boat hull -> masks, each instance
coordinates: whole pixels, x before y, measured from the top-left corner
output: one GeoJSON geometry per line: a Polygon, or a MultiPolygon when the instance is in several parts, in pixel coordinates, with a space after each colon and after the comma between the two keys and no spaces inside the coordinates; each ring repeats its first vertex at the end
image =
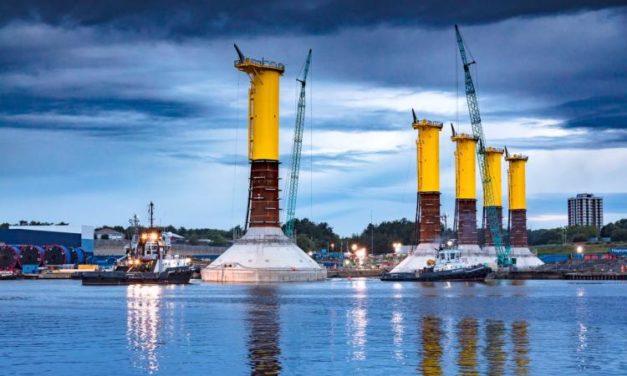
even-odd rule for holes
{"type": "Polygon", "coordinates": [[[192,274],[192,270],[188,268],[176,268],[178,269],[168,270],[159,273],[149,272],[127,272],[123,271],[101,272],[86,272],[79,274],[83,285],[122,285],[145,284],[165,285],[174,284],[189,284],[192,274]]]}
{"type": "Polygon", "coordinates": [[[448,281],[484,281],[487,276],[492,270],[492,269],[486,266],[481,265],[458,270],[444,271],[440,271],[436,272],[432,270],[427,269],[417,273],[387,273],[380,279],[383,281],[412,281],[425,282],[448,281]]]}

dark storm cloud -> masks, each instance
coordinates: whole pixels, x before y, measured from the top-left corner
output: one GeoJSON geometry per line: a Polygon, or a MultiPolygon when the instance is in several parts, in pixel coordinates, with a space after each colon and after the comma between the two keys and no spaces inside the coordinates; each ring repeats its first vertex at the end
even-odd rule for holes
{"type": "Polygon", "coordinates": [[[131,111],[169,118],[192,117],[198,115],[199,109],[191,103],[185,103],[152,99],[111,97],[93,98],[53,98],[42,96],[19,94],[5,95],[0,103],[0,112],[9,115],[28,113],[36,113],[59,112],[68,115],[76,115],[108,111],[131,111]]]}
{"type": "Polygon", "coordinates": [[[563,126],[567,128],[586,128],[600,130],[627,130],[627,95],[620,97],[597,97],[587,98],[582,100],[570,101],[558,106],[553,109],[555,113],[559,114],[567,119],[563,126]]]}
{"type": "Polygon", "coordinates": [[[262,34],[270,35],[286,33],[311,34],[322,34],[350,27],[368,27],[380,25],[401,26],[448,27],[454,23],[467,24],[484,24],[519,17],[569,13],[625,5],[623,0],[603,0],[503,1],[499,2],[442,0],[436,1],[380,1],[350,0],[338,1],[322,0],[301,2],[295,1],[271,1],[259,2],[251,1],[159,0],[150,2],[125,0],[101,1],[50,0],[22,1],[5,1],[0,4],[0,21],[5,23],[17,19],[55,24],[101,25],[135,32],[178,37],[193,36],[253,35],[262,34]]]}
{"type": "Polygon", "coordinates": [[[622,130],[612,131],[590,132],[583,135],[571,135],[556,137],[540,136],[536,136],[532,138],[510,138],[503,140],[494,140],[495,144],[501,143],[513,150],[548,150],[571,149],[579,149],[594,150],[602,148],[622,148],[627,147],[627,131],[622,130]]]}

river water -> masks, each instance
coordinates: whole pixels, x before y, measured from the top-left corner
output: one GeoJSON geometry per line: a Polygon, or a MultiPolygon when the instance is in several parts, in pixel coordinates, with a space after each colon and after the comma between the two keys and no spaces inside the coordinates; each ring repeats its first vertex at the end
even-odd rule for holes
{"type": "Polygon", "coordinates": [[[185,286],[86,287],[75,281],[2,281],[0,285],[0,374],[13,375],[245,375],[249,374],[320,375],[466,375],[485,374],[542,375],[627,375],[627,282],[504,281],[493,284],[435,283],[386,283],[373,279],[343,279],[317,283],[251,286],[209,284],[198,282],[185,286]]]}

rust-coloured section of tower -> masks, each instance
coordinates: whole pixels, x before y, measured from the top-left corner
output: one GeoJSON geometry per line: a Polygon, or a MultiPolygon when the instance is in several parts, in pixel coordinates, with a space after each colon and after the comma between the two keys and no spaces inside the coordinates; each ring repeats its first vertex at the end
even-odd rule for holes
{"type": "Polygon", "coordinates": [[[469,244],[474,245],[478,244],[477,220],[476,217],[476,199],[456,199],[457,209],[457,238],[458,244],[469,244]]]}
{"type": "Polygon", "coordinates": [[[440,215],[440,192],[418,192],[418,200],[420,207],[419,240],[420,243],[430,243],[439,242],[441,230],[440,215]]]}
{"type": "Polygon", "coordinates": [[[250,202],[249,227],[280,227],[279,212],[279,191],[278,186],[279,174],[279,162],[270,160],[253,160],[251,163],[250,188],[250,202]]]}
{"type": "MultiPolygon", "coordinates": [[[[484,213],[483,228],[485,243],[486,246],[493,246],[494,244],[488,221],[488,213],[485,211],[487,210],[484,206],[484,213]]],[[[500,205],[496,207],[497,218],[498,218],[497,222],[499,225],[499,227],[502,231],[503,213],[503,209],[500,205]]]]}
{"type": "Polygon", "coordinates": [[[526,211],[527,210],[523,209],[510,210],[510,239],[512,247],[528,247],[528,238],[526,220],[526,211]]]}

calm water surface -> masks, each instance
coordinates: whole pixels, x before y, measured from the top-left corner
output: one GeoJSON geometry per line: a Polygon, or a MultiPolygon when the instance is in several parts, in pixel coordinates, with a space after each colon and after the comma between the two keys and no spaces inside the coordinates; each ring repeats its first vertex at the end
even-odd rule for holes
{"type": "Polygon", "coordinates": [[[75,281],[4,281],[0,283],[0,374],[15,375],[245,375],[249,374],[328,375],[495,374],[531,375],[554,374],[627,375],[627,284],[623,282],[528,281],[519,283],[504,282],[493,285],[455,283],[451,284],[383,283],[371,278],[273,286],[219,285],[197,282],[187,286],[84,287],[75,281]]]}

